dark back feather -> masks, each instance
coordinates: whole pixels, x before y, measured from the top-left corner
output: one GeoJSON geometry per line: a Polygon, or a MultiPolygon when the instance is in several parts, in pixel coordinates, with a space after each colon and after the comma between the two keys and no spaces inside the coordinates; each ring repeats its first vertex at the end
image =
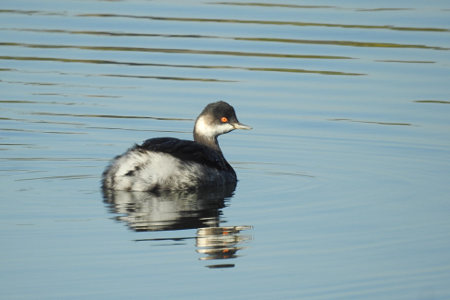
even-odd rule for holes
{"type": "Polygon", "coordinates": [[[160,138],[154,138],[146,140],[142,145],[137,145],[136,148],[143,150],[165,153],[169,154],[183,161],[197,163],[220,170],[234,172],[232,168],[226,160],[221,152],[196,142],[188,140],[183,140],[167,137],[160,138]]]}

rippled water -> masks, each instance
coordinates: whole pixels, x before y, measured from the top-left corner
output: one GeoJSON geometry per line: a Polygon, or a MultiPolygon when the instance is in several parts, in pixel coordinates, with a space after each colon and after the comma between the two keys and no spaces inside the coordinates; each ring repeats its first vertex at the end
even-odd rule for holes
{"type": "Polygon", "coordinates": [[[336,3],[321,1],[53,1],[3,1],[0,5],[0,136],[1,238],[0,299],[109,299],[144,298],[167,299],[193,298],[198,299],[448,299],[450,295],[450,186],[448,182],[450,171],[450,7],[447,1],[343,1],[336,3]],[[223,99],[235,106],[239,120],[254,127],[250,132],[236,132],[220,137],[221,148],[241,179],[235,191],[212,191],[198,195],[182,193],[157,195],[138,193],[101,194],[100,175],[111,158],[147,138],[166,135],[190,140],[194,118],[208,102],[223,99]]]}

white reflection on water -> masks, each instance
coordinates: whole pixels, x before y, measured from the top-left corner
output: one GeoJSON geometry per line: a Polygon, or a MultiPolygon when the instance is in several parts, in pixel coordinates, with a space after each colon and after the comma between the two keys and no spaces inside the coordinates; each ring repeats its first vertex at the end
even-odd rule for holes
{"type": "MultiPolygon", "coordinates": [[[[200,260],[213,260],[237,258],[237,252],[243,249],[239,244],[252,239],[250,235],[241,235],[239,231],[251,229],[251,226],[220,226],[222,210],[231,198],[235,189],[235,185],[217,189],[208,189],[196,191],[165,191],[157,193],[147,192],[138,192],[103,190],[104,200],[108,205],[111,213],[116,214],[115,220],[126,223],[129,229],[139,232],[154,231],[169,231],[191,229],[198,229],[196,237],[197,245],[197,252],[205,255],[200,260]]],[[[192,237],[171,237],[169,238],[143,238],[135,241],[165,242],[171,241],[172,246],[192,237]]],[[[234,267],[234,264],[215,264],[206,266],[210,268],[234,267]]]]}

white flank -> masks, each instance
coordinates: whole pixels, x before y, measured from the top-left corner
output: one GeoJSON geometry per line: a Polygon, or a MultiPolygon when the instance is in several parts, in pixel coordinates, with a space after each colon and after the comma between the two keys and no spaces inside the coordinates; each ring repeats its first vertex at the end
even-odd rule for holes
{"type": "Polygon", "coordinates": [[[114,161],[106,176],[106,183],[108,187],[117,190],[147,191],[157,187],[165,189],[174,190],[197,186],[199,178],[204,177],[205,172],[209,174],[209,179],[217,180],[220,176],[216,170],[201,165],[196,163],[183,162],[176,158],[168,154],[149,151],[145,152],[129,151],[114,161]]]}

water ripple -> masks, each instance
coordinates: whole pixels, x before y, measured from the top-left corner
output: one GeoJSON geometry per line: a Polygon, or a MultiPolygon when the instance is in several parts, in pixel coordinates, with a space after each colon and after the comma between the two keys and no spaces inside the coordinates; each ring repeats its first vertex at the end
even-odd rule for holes
{"type": "Polygon", "coordinates": [[[441,104],[450,104],[450,101],[440,100],[416,100],[412,102],[419,103],[424,103],[441,104]]]}
{"type": "Polygon", "coordinates": [[[228,51],[216,50],[181,49],[167,48],[158,48],[136,47],[112,46],[98,46],[76,45],[61,45],[39,44],[18,43],[10,42],[1,42],[0,46],[5,46],[48,49],[76,49],[83,50],[106,51],[119,51],[142,52],[170,53],[183,54],[221,55],[232,56],[270,57],[277,58],[291,58],[314,59],[351,59],[351,57],[343,56],[308,55],[300,54],[294,54],[255,52],[228,51]]]}
{"type": "Polygon", "coordinates": [[[79,17],[87,17],[118,18],[124,18],[143,19],[159,21],[191,22],[222,23],[248,24],[267,25],[275,25],[277,26],[284,25],[306,27],[314,26],[315,27],[329,27],[353,29],[367,29],[371,30],[376,29],[394,30],[401,31],[416,31],[439,32],[449,32],[450,29],[446,28],[430,27],[408,27],[389,25],[372,25],[354,24],[320,23],[311,22],[289,21],[265,20],[255,20],[233,19],[198,18],[178,17],[167,17],[151,16],[139,15],[117,14],[108,14],[110,13],[100,14],[87,13],[83,14],[78,14],[79,17]]]}
{"type": "MultiPolygon", "coordinates": [[[[324,23],[312,22],[289,21],[267,20],[224,19],[216,18],[204,18],[182,17],[168,17],[140,15],[105,13],[82,13],[73,15],[76,17],[111,18],[123,18],[144,19],[158,21],[191,22],[227,23],[244,24],[270,25],[281,26],[285,25],[292,26],[308,27],[312,26],[317,27],[327,27],[344,28],[367,29],[371,30],[376,29],[380,29],[402,31],[416,31],[439,32],[449,32],[450,29],[439,27],[412,27],[389,25],[375,25],[353,24],[324,23]]],[[[69,16],[70,14],[66,11],[47,11],[31,10],[9,9],[1,9],[0,13],[13,14],[38,15],[49,16],[69,16]]],[[[383,11],[410,10],[407,8],[356,8],[355,11],[368,12],[383,11]]],[[[338,8],[334,6],[304,6],[300,8],[338,8]]],[[[280,4],[275,4],[272,6],[280,6],[280,4]]],[[[263,5],[270,6],[268,4],[263,5]]]]}
{"type": "Polygon", "coordinates": [[[96,114],[85,114],[63,113],[41,112],[33,112],[30,114],[34,115],[53,116],[63,116],[74,117],[93,118],[97,118],[130,119],[144,119],[161,120],[182,121],[192,121],[192,119],[180,118],[165,118],[161,117],[143,116],[120,115],[116,115],[96,114]]]}
{"type": "Polygon", "coordinates": [[[240,6],[246,6],[267,7],[271,7],[295,9],[324,9],[343,10],[366,11],[400,11],[415,10],[412,8],[349,8],[337,6],[325,5],[308,5],[286,4],[273,3],[245,2],[234,2],[228,1],[230,2],[211,2],[207,4],[223,5],[240,6]]]}
{"type": "MultiPolygon", "coordinates": [[[[308,73],[326,75],[337,75],[356,76],[367,75],[364,73],[347,72],[328,70],[312,70],[296,68],[285,68],[263,67],[251,67],[216,65],[190,65],[170,64],[152,63],[130,62],[108,60],[88,59],[59,58],[49,57],[36,57],[14,56],[0,56],[0,59],[7,60],[30,61],[53,61],[67,63],[78,63],[101,64],[127,65],[130,66],[145,66],[162,67],[185,68],[212,69],[230,69],[252,71],[277,72],[298,73],[308,73]]],[[[148,79],[171,80],[192,81],[215,82],[239,82],[236,80],[230,80],[211,78],[185,77],[173,76],[138,75],[114,74],[90,74],[87,76],[95,76],[114,77],[148,79]]],[[[38,82],[31,83],[15,82],[16,83],[20,83],[38,85],[57,85],[57,84],[38,82]]]]}
{"type": "Polygon", "coordinates": [[[400,126],[411,126],[414,124],[403,122],[393,122],[375,121],[357,120],[355,120],[347,118],[338,118],[334,119],[329,119],[329,121],[342,121],[359,123],[372,124],[381,125],[400,126]]]}
{"type": "MultiPolygon", "coordinates": [[[[216,39],[233,40],[255,42],[285,43],[300,44],[327,45],[353,47],[384,48],[411,48],[420,49],[443,50],[450,50],[450,48],[420,44],[408,44],[384,42],[353,41],[349,40],[319,40],[299,39],[270,37],[255,37],[233,36],[227,36],[191,34],[165,34],[147,33],[125,32],[109,31],[81,30],[45,29],[21,28],[0,28],[2,30],[32,32],[47,33],[83,35],[129,37],[146,37],[177,38],[181,38],[185,39],[189,38],[204,39],[216,39]]],[[[333,56],[330,58],[346,58],[350,59],[352,57],[339,57],[333,56]]]]}

